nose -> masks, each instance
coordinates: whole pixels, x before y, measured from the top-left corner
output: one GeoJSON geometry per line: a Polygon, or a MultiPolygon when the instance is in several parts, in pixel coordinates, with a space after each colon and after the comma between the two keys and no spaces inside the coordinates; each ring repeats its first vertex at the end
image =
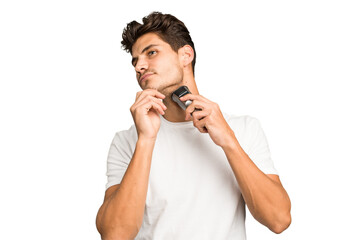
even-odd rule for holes
{"type": "Polygon", "coordinates": [[[142,74],[148,69],[148,62],[144,59],[139,57],[139,58],[135,66],[135,71],[141,75],[142,74]]]}

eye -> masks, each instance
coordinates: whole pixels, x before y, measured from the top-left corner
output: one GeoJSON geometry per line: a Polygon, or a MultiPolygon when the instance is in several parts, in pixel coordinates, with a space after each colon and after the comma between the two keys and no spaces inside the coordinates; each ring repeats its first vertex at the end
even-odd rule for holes
{"type": "Polygon", "coordinates": [[[133,61],[132,63],[133,67],[136,67],[137,61],[133,61]]]}
{"type": "Polygon", "coordinates": [[[153,50],[152,50],[148,52],[148,55],[151,56],[157,53],[157,51],[153,50]]]}

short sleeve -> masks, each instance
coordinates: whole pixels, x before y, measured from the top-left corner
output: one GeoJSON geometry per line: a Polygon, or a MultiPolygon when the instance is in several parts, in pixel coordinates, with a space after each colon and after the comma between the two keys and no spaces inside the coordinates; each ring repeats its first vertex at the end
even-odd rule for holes
{"type": "Polygon", "coordinates": [[[249,147],[247,153],[250,158],[257,166],[260,170],[266,174],[274,174],[278,175],[278,173],[274,166],[271,156],[270,151],[266,137],[258,119],[252,117],[252,118],[248,119],[247,127],[247,131],[249,131],[249,147]]]}
{"type": "Polygon", "coordinates": [[[132,152],[131,147],[127,138],[126,139],[127,131],[123,131],[116,133],[111,143],[108,155],[107,162],[107,180],[106,189],[112,186],[120,183],[126,171],[132,157],[132,152]]]}

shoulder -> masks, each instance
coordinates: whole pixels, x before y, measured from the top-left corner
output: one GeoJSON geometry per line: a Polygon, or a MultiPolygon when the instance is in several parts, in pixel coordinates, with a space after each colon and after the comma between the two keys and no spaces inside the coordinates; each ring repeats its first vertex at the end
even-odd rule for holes
{"type": "Polygon", "coordinates": [[[227,122],[231,128],[234,132],[237,138],[242,144],[242,146],[250,148],[253,143],[257,141],[258,140],[260,136],[262,139],[262,133],[263,131],[259,120],[255,117],[248,115],[241,115],[225,114],[224,116],[227,122]]]}
{"type": "Polygon", "coordinates": [[[255,130],[260,127],[260,123],[258,119],[252,116],[248,115],[237,115],[225,113],[223,114],[225,119],[231,127],[234,127],[235,129],[242,130],[255,130]]]}
{"type": "Polygon", "coordinates": [[[132,145],[136,144],[137,138],[137,134],[135,126],[136,125],[132,125],[129,129],[116,132],[114,137],[113,142],[114,143],[117,145],[119,144],[124,145],[124,144],[128,145],[132,145]]]}

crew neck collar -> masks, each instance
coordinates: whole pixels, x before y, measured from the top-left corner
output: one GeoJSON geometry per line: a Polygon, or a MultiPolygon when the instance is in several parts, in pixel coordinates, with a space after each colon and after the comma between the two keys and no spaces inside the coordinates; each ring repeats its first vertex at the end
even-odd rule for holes
{"type": "Polygon", "coordinates": [[[192,127],[193,125],[193,121],[176,122],[172,122],[167,120],[161,115],[160,116],[161,122],[165,125],[171,126],[174,127],[185,128],[192,127]]]}
{"type": "MultiPolygon", "coordinates": [[[[165,125],[173,127],[186,128],[193,128],[193,121],[176,122],[172,122],[167,120],[161,115],[160,114],[161,123],[165,125]]],[[[229,119],[230,115],[226,113],[222,113],[226,121],[229,119]]]]}

